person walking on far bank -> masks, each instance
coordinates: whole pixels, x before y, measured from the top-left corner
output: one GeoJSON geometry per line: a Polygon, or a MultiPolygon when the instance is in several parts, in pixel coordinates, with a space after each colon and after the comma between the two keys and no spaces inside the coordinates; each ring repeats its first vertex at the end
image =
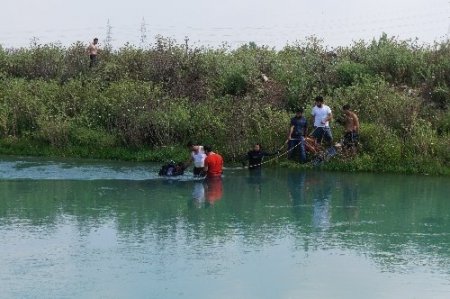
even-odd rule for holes
{"type": "Polygon", "coordinates": [[[97,64],[97,58],[99,50],[98,39],[99,38],[95,38],[94,37],[93,42],[91,42],[87,49],[88,55],[89,53],[90,62],[89,67],[91,68],[97,64]]]}
{"type": "Polygon", "coordinates": [[[324,100],[322,96],[317,96],[315,99],[315,105],[312,110],[313,122],[314,126],[314,130],[311,135],[312,135],[320,145],[323,139],[328,146],[332,144],[333,139],[331,129],[329,123],[332,119],[332,112],[329,106],[324,104],[324,100]]]}
{"type": "Polygon", "coordinates": [[[295,148],[300,154],[300,160],[302,163],[306,162],[305,139],[304,139],[306,135],[307,131],[307,121],[303,114],[304,111],[303,108],[298,108],[294,117],[291,119],[289,132],[287,141],[288,143],[288,156],[291,160],[294,156],[295,148]]]}

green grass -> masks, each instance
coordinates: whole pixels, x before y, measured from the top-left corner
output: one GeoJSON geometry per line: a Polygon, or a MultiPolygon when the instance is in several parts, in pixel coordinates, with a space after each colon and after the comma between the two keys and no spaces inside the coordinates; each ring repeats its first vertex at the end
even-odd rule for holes
{"type": "MultiPolygon", "coordinates": [[[[279,148],[286,136],[292,109],[303,106],[308,116],[316,95],[322,94],[338,120],[343,103],[350,104],[361,120],[361,150],[354,160],[334,160],[321,167],[330,170],[436,174],[448,175],[450,166],[450,42],[418,47],[415,43],[382,36],[379,40],[340,48],[332,53],[316,39],[308,39],[301,43],[290,45],[279,51],[252,43],[233,50],[188,47],[160,37],[154,46],[144,49],[128,45],[116,51],[102,51],[98,67],[89,70],[84,44],[76,43],[67,48],[52,44],[31,46],[19,49],[0,49],[0,153],[11,155],[56,156],[135,161],[152,161],[183,160],[187,158],[185,144],[190,141],[213,145],[229,163],[235,163],[255,143],[260,143],[269,151],[279,148]],[[270,79],[267,83],[263,78],[262,73],[270,79]]],[[[343,129],[333,121],[333,135],[338,139],[343,129]]],[[[311,167],[278,160],[285,167],[311,167]]]]}

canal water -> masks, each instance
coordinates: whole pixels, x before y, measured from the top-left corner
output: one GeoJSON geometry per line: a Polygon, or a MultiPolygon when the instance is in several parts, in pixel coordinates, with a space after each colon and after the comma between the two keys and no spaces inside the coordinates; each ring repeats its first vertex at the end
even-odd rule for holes
{"type": "Polygon", "coordinates": [[[237,168],[227,168],[221,181],[207,182],[192,179],[190,172],[176,179],[159,178],[156,174],[160,165],[154,164],[67,160],[50,160],[2,157],[0,161],[0,298],[280,298],[450,298],[450,183],[447,177],[435,177],[291,170],[279,167],[264,169],[259,173],[237,168]]]}

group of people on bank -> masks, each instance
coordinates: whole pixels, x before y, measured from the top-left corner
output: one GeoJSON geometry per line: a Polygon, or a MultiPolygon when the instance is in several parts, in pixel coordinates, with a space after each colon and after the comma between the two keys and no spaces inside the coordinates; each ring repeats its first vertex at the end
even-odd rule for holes
{"type": "MultiPolygon", "coordinates": [[[[288,145],[288,159],[294,159],[297,154],[301,163],[307,162],[307,153],[315,155],[322,151],[327,147],[331,147],[333,142],[333,137],[329,122],[333,119],[331,108],[325,104],[322,96],[315,97],[315,105],[311,112],[313,126],[313,130],[308,134],[310,128],[308,121],[304,115],[304,109],[300,108],[296,110],[295,116],[291,118],[288,134],[286,142],[288,145]]],[[[345,132],[342,144],[338,144],[339,147],[344,146],[343,150],[351,154],[355,154],[358,145],[359,137],[359,119],[355,112],[350,110],[350,106],[347,104],[342,107],[344,118],[339,120],[344,126],[345,132]]],[[[262,158],[279,154],[279,151],[271,153],[263,151],[260,144],[255,144],[253,149],[247,153],[245,160],[248,160],[249,169],[258,169],[262,164],[262,158]]]]}
{"type": "MultiPolygon", "coordinates": [[[[312,131],[308,134],[310,127],[309,123],[304,114],[304,110],[300,108],[296,110],[295,116],[291,118],[288,134],[286,142],[288,145],[288,158],[294,159],[297,154],[301,163],[307,162],[307,153],[314,155],[326,147],[331,147],[333,142],[333,137],[329,122],[333,119],[331,108],[325,104],[322,96],[315,97],[315,104],[311,112],[313,126],[312,131]]],[[[203,146],[189,142],[188,147],[191,152],[190,158],[185,165],[187,167],[192,164],[194,165],[193,172],[195,176],[205,176],[208,178],[220,177],[223,169],[223,159],[220,154],[213,152],[211,146],[203,146]]],[[[355,154],[359,138],[359,119],[355,112],[350,110],[350,106],[347,104],[342,107],[344,117],[340,121],[344,126],[344,135],[342,144],[338,144],[338,146],[343,146],[343,150],[355,154]]],[[[260,169],[264,158],[280,154],[279,150],[275,152],[268,152],[263,150],[261,144],[257,143],[252,150],[248,151],[243,160],[243,165],[247,165],[250,170],[260,169]]]]}
{"type": "MultiPolygon", "coordinates": [[[[307,161],[307,153],[313,155],[327,146],[333,146],[333,137],[330,126],[330,122],[333,118],[332,112],[329,106],[325,105],[323,98],[319,96],[315,98],[315,105],[311,112],[313,125],[312,130],[308,135],[309,126],[303,109],[298,109],[295,114],[291,119],[286,143],[288,144],[288,157],[294,159],[294,152],[298,152],[299,160],[303,163],[307,161]]],[[[197,183],[194,189],[193,196],[197,203],[202,203],[204,199],[210,204],[214,203],[222,197],[223,189],[222,183],[223,159],[221,155],[213,151],[212,147],[207,145],[204,146],[190,142],[187,145],[191,153],[189,159],[184,165],[185,167],[194,166],[193,170],[194,176],[202,177],[206,177],[205,183],[197,183]]],[[[349,104],[342,107],[344,118],[340,121],[344,126],[344,136],[342,146],[351,153],[355,153],[358,144],[359,132],[359,120],[356,114],[350,110],[349,104]]],[[[264,157],[279,155],[281,151],[271,152],[267,152],[262,149],[261,144],[258,143],[245,155],[243,164],[248,167],[252,174],[256,170],[260,170],[264,157]]]]}
{"type": "MultiPolygon", "coordinates": [[[[298,154],[300,163],[307,162],[307,152],[314,155],[323,150],[323,146],[332,147],[333,137],[330,126],[330,122],[333,118],[331,108],[325,104],[322,96],[315,97],[315,105],[311,112],[312,117],[313,129],[309,134],[310,126],[304,114],[303,108],[297,109],[294,117],[292,117],[286,142],[288,145],[288,158],[293,160],[298,154]]],[[[204,146],[190,142],[188,146],[191,152],[191,156],[185,168],[193,163],[194,167],[193,171],[195,176],[217,177],[221,175],[223,166],[223,158],[218,154],[213,152],[210,146],[204,146]]],[[[344,119],[342,120],[345,130],[343,141],[339,146],[343,146],[345,151],[355,155],[358,143],[359,135],[359,120],[356,114],[351,110],[348,104],[343,106],[344,119]]],[[[279,154],[279,151],[271,153],[264,151],[261,144],[257,143],[244,157],[245,165],[248,161],[248,169],[256,169],[260,168],[265,157],[272,156],[279,154]]],[[[90,60],[89,67],[94,67],[97,63],[97,58],[99,50],[98,38],[94,38],[87,48],[90,60]]],[[[264,74],[264,81],[268,80],[264,74]]]]}
{"type": "MultiPolygon", "coordinates": [[[[330,121],[334,118],[330,107],[325,104],[322,96],[315,97],[315,105],[311,111],[313,127],[312,132],[308,134],[309,126],[306,117],[303,115],[304,111],[302,108],[297,109],[295,116],[291,119],[289,133],[287,138],[289,158],[293,158],[295,153],[294,149],[298,147],[300,162],[304,163],[307,159],[307,152],[314,154],[322,150],[324,146],[328,147],[332,146],[333,141],[333,137],[330,125],[330,121]]],[[[359,137],[359,119],[355,112],[350,110],[350,106],[347,104],[342,107],[344,119],[338,121],[344,125],[345,132],[342,144],[338,144],[338,146],[343,146],[345,151],[355,154],[358,145],[359,137]]]]}

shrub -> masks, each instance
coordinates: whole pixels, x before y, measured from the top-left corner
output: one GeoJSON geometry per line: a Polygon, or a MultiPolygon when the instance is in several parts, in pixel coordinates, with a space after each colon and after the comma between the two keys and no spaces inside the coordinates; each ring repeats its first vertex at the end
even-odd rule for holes
{"type": "Polygon", "coordinates": [[[365,77],[373,75],[373,73],[367,65],[360,63],[349,61],[339,61],[335,66],[336,70],[337,81],[339,85],[349,86],[353,84],[354,82],[358,82],[360,77],[365,77]]]}
{"type": "MultiPolygon", "coordinates": [[[[349,103],[362,122],[360,155],[347,165],[345,169],[369,170],[422,171],[449,167],[449,96],[450,68],[449,41],[429,47],[384,36],[368,44],[363,42],[331,51],[315,38],[289,45],[280,51],[250,43],[234,50],[224,47],[216,49],[191,47],[187,44],[179,45],[172,40],[158,37],[156,43],[145,49],[127,45],[116,51],[105,49],[101,52],[99,64],[94,68],[88,68],[89,59],[85,52],[86,46],[79,42],[65,48],[55,44],[43,45],[36,43],[27,48],[13,49],[0,49],[0,137],[9,140],[8,144],[45,143],[57,148],[78,147],[80,153],[89,154],[95,149],[101,150],[100,157],[108,156],[106,148],[111,147],[109,154],[114,158],[123,154],[126,159],[149,148],[158,153],[148,159],[156,159],[162,150],[175,149],[171,153],[179,155],[188,140],[212,144],[228,159],[236,159],[256,142],[261,142],[266,149],[278,149],[285,141],[290,117],[289,108],[305,107],[308,113],[316,95],[322,94],[338,119],[343,104],[349,103]]],[[[337,160],[330,167],[343,167],[337,160]]],[[[335,136],[341,134],[341,127],[335,129],[335,136]]]]}
{"type": "Polygon", "coordinates": [[[383,125],[363,123],[361,126],[360,138],[362,147],[362,151],[370,155],[375,162],[381,166],[383,165],[396,164],[402,161],[406,158],[403,154],[402,143],[399,137],[396,136],[393,131],[383,125]]]}

